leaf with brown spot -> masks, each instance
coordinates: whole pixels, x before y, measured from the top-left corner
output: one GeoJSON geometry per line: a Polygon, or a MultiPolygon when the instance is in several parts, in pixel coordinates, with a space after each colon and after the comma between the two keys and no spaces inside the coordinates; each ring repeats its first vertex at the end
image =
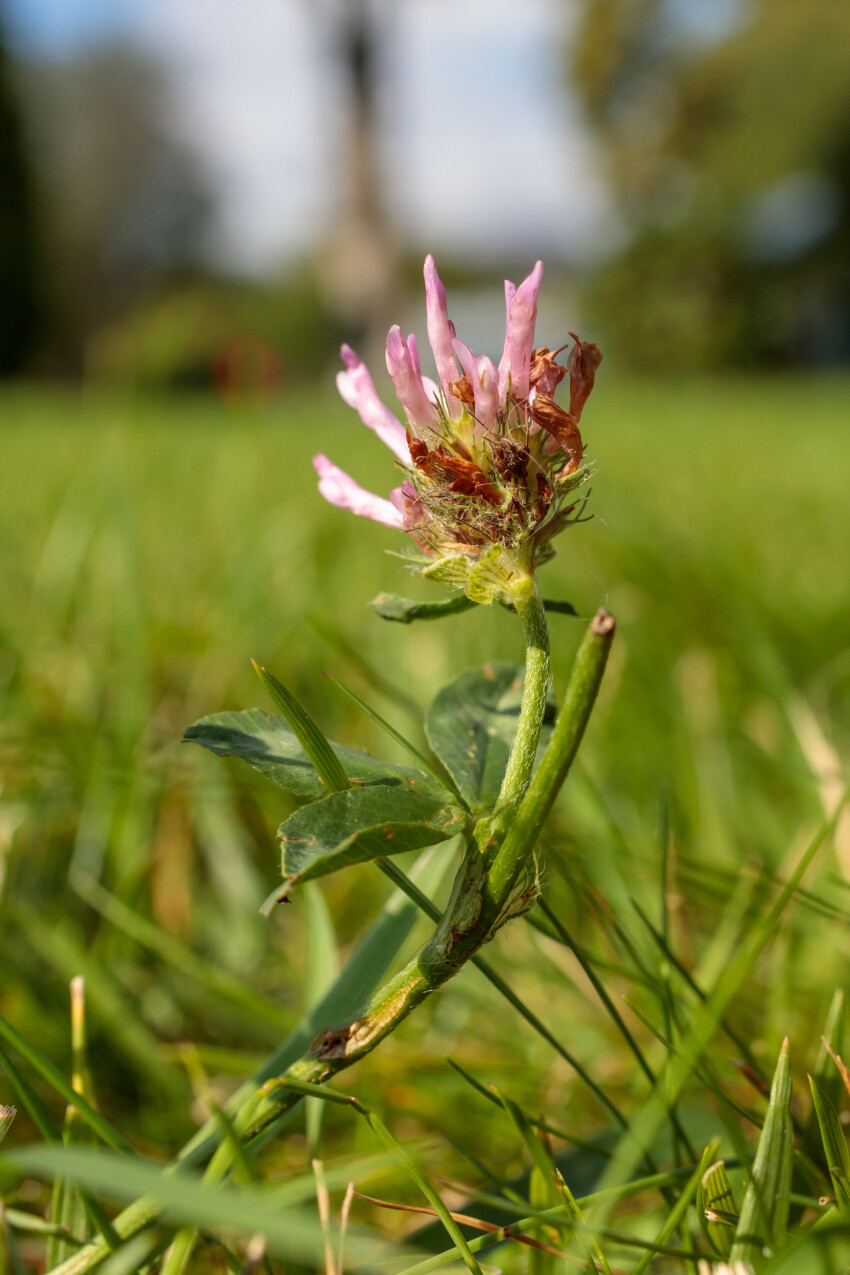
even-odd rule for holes
{"type": "Polygon", "coordinates": [[[283,823],[278,831],[282,853],[282,874],[287,881],[287,888],[275,897],[282,899],[295,884],[329,874],[349,865],[422,848],[448,840],[466,828],[465,813],[433,787],[380,782],[331,794],[319,801],[298,810],[283,823]]]}

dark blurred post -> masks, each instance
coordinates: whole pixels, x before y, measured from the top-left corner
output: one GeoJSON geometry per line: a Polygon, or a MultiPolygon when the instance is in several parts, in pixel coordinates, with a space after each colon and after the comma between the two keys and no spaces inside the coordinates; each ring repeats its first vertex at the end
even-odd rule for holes
{"type": "Polygon", "coordinates": [[[0,30],[0,375],[14,375],[24,369],[37,337],[37,248],[34,221],[33,186],[25,149],[18,106],[10,79],[9,66],[0,30]]]}
{"type": "Polygon", "coordinates": [[[397,251],[386,219],[381,177],[378,112],[380,33],[385,24],[378,6],[369,0],[332,0],[321,9],[328,26],[331,64],[347,88],[349,108],[344,117],[339,143],[339,211],[335,228],[320,255],[320,286],[328,305],[350,325],[359,327],[366,344],[383,337],[397,270],[397,251]]]}

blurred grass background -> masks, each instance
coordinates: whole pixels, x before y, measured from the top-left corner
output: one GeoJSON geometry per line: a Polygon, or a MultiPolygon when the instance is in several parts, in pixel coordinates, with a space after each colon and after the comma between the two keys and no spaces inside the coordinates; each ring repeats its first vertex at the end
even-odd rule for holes
{"type": "MultiPolygon", "coordinates": [[[[379,621],[365,603],[381,590],[438,596],[384,551],[400,548],[394,534],[325,506],[315,489],[309,455],[319,447],[380,491],[393,481],[388,454],[328,389],[254,410],[189,396],[163,399],[13,388],[4,392],[0,466],[2,665],[2,1012],[57,1061],[67,1056],[66,984],[71,975],[86,972],[95,1085],[107,1114],[142,1144],[174,1146],[192,1131],[186,1096],[205,1071],[221,1096],[301,1013],[308,977],[303,905],[299,902],[262,921],[256,907],[279,878],[274,832],[288,800],[235,761],[221,762],[179,743],[184,727],[206,712],[265,704],[248,657],[260,658],[294,689],[332,737],[393,757],[393,746],[321,675],[324,669],[347,682],[401,729],[415,732],[418,710],[453,672],[487,660],[522,656],[516,620],[498,608],[404,628],[379,621]],[[171,938],[267,998],[261,1010],[233,1002],[105,917],[82,898],[93,879],[171,938]]],[[[717,961],[726,941],[717,929],[736,891],[784,869],[845,782],[848,741],[848,457],[844,439],[847,380],[836,376],[681,381],[662,388],[603,374],[587,414],[587,444],[598,465],[590,521],[570,531],[542,575],[544,594],[571,600],[584,618],[606,604],[620,621],[613,658],[587,740],[549,838],[545,892],[604,967],[620,960],[580,895],[590,889],[609,907],[640,950],[647,945],[630,899],[660,917],[659,809],[668,806],[671,843],[667,899],[674,942],[685,962],[717,961]]],[[[396,1114],[396,1132],[457,1135],[489,1164],[522,1165],[512,1131],[443,1064],[447,1053],[583,1137],[600,1127],[601,1112],[565,1064],[470,969],[350,1075],[355,1091],[396,1114]]],[[[826,903],[802,907],[736,1014],[757,1054],[786,1033],[814,1043],[847,959],[842,942],[822,943],[822,919],[849,913],[850,831],[845,822],[818,875],[826,903]]],[[[642,1084],[573,958],[525,926],[513,926],[492,957],[531,1006],[626,1107],[642,1084]]],[[[324,884],[344,953],[388,894],[380,874],[365,866],[324,884]]],[[[552,617],[556,689],[560,689],[584,624],[552,617]]],[[[619,966],[609,979],[625,993],[636,988],[619,966]]],[[[464,1178],[446,1142],[437,1161],[464,1178]]],[[[281,1155],[298,1158],[297,1136],[281,1155]]]]}

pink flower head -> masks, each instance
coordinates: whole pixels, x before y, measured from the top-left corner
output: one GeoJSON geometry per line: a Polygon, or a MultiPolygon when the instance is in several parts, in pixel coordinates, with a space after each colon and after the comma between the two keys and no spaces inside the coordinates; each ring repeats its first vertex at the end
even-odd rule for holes
{"type": "Polygon", "coordinates": [[[314,458],[321,493],[336,506],[409,533],[424,555],[422,570],[465,588],[475,602],[510,593],[511,581],[533,569],[537,550],[566,524],[575,503],[569,495],[590,477],[578,424],[601,358],[597,347],[572,335],[574,344],[564,366],[556,361],[564,348],[534,347],[537,301],[544,267],[540,261],[519,286],[505,282],[506,336],[498,368],[487,355],[477,355],[459,338],[448,316],[447,295],[431,255],[424,266],[427,329],[440,383],[423,376],[416,336],[404,337],[399,326],[391,327],[386,342],[386,362],[407,426],[383,403],[362,360],[348,345],[341,348],[345,369],[336,377],[340,393],[392,452],[404,478],[387,499],[367,491],[322,454],[314,458]],[[557,387],[568,374],[571,382],[568,409],[554,400],[557,387]]]}

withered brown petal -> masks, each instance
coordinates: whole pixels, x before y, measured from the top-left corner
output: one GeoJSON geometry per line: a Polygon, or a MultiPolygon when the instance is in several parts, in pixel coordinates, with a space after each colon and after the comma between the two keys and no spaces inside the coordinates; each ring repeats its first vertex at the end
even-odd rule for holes
{"type": "Polygon", "coordinates": [[[537,348],[532,351],[529,378],[531,387],[539,386],[543,393],[551,394],[566,375],[566,369],[557,362],[555,356],[546,346],[537,348]]]}
{"type": "Polygon", "coordinates": [[[572,412],[568,413],[548,396],[538,392],[531,406],[531,413],[534,420],[550,433],[569,458],[568,463],[561,472],[561,476],[567,476],[575,471],[581,460],[583,453],[583,445],[580,432],[572,412]]]}
{"type": "Polygon", "coordinates": [[[411,451],[412,457],[417,468],[431,477],[448,482],[448,489],[457,494],[480,496],[489,503],[498,507],[502,502],[502,497],[496,488],[492,485],[484,472],[473,462],[451,454],[441,447],[431,452],[423,445],[411,451]]]}
{"type": "Polygon", "coordinates": [[[602,355],[596,344],[582,342],[576,334],[570,333],[575,343],[568,357],[567,366],[570,376],[570,415],[577,425],[580,419],[583,408],[593,388],[596,372],[602,360],[602,355]]]}
{"type": "Polygon", "coordinates": [[[465,376],[449,383],[449,391],[462,402],[469,404],[474,404],[474,391],[469,379],[465,376]]]}

